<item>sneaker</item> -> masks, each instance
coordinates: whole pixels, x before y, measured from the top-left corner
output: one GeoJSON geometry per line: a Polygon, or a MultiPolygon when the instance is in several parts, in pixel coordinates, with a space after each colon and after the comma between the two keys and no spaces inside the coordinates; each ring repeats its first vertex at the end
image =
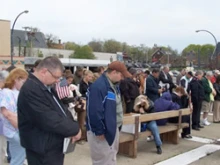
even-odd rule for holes
{"type": "Polygon", "coordinates": [[[27,159],[26,158],[23,164],[25,165],[28,165],[27,159]]]}
{"type": "Polygon", "coordinates": [[[154,139],[154,137],[152,136],[148,136],[147,139],[147,141],[153,141],[154,139]]]}
{"type": "Polygon", "coordinates": [[[188,139],[192,139],[192,136],[190,135],[182,135],[182,138],[188,139]]]}
{"type": "Polygon", "coordinates": [[[209,126],[211,124],[210,121],[209,123],[207,119],[204,119],[202,123],[204,124],[202,125],[209,126]]]}

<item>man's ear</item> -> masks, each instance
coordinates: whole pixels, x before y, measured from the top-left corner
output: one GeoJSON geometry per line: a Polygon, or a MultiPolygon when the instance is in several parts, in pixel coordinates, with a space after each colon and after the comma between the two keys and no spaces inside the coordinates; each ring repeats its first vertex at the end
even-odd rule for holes
{"type": "Polygon", "coordinates": [[[43,68],[40,70],[40,74],[41,73],[45,74],[46,73],[48,69],[47,68],[43,68]]]}

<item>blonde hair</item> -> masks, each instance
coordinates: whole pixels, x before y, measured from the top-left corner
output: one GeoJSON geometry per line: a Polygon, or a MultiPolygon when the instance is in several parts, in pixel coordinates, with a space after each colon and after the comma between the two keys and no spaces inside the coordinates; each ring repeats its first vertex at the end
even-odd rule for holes
{"type": "Polygon", "coordinates": [[[138,106],[142,104],[143,102],[144,104],[144,109],[148,110],[146,109],[148,109],[150,105],[149,104],[149,100],[148,102],[147,96],[143,95],[139,95],[135,100],[134,105],[134,110],[135,112],[139,112],[139,107],[138,106]]]}
{"type": "Polygon", "coordinates": [[[10,72],[8,77],[7,77],[5,81],[4,88],[8,88],[11,89],[13,88],[15,84],[15,80],[18,79],[26,79],[28,77],[28,73],[23,69],[19,68],[16,68],[14,69],[10,72]]]}
{"type": "Polygon", "coordinates": [[[83,76],[86,76],[90,74],[93,75],[93,72],[89,70],[85,70],[83,73],[83,76]]]}
{"type": "Polygon", "coordinates": [[[95,73],[93,74],[94,76],[94,80],[92,81],[96,81],[100,76],[99,73],[95,73]]]}

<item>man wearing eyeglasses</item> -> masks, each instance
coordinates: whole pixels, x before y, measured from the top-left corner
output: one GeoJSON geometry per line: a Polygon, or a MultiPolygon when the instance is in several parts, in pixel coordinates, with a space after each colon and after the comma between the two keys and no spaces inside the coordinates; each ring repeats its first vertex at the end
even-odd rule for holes
{"type": "Polygon", "coordinates": [[[58,97],[57,93],[55,91],[51,86],[56,83],[59,82],[63,72],[63,68],[62,64],[58,58],[54,57],[47,57],[38,64],[34,73],[29,75],[28,79],[23,86],[20,92],[18,100],[18,119],[21,144],[26,150],[27,159],[29,165],[63,165],[64,156],[63,151],[63,146],[64,138],[71,137],[72,142],[79,140],[81,136],[81,132],[79,128],[78,123],[74,121],[69,111],[67,110],[58,97]]]}

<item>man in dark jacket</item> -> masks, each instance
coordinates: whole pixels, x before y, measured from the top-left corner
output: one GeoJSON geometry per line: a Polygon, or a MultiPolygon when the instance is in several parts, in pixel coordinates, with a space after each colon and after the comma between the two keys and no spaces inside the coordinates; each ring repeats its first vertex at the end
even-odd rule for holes
{"type": "Polygon", "coordinates": [[[25,83],[20,91],[18,102],[18,124],[21,142],[21,144],[26,150],[26,154],[29,165],[63,165],[64,158],[63,149],[64,138],[71,137],[72,143],[80,139],[81,133],[77,122],[74,121],[69,111],[65,107],[59,99],[54,89],[50,86],[59,81],[63,71],[63,66],[59,59],[55,57],[47,57],[38,65],[34,73],[29,75],[28,79],[25,83]]]}
{"type": "Polygon", "coordinates": [[[130,74],[131,72],[132,77],[126,78],[125,79],[121,81],[120,85],[120,89],[122,97],[124,97],[125,102],[126,106],[126,113],[130,113],[133,112],[134,102],[137,96],[138,97],[140,93],[139,90],[140,83],[139,85],[137,81],[135,81],[136,75],[136,70],[134,68],[130,68],[132,69],[129,69],[130,74]]]}
{"type": "Polygon", "coordinates": [[[187,93],[189,93],[191,96],[191,101],[193,106],[192,119],[192,129],[197,130],[201,130],[199,129],[204,127],[200,125],[200,117],[202,101],[204,98],[204,88],[203,88],[201,80],[203,76],[203,72],[201,71],[197,71],[195,75],[195,77],[193,77],[188,86],[187,93]]]}
{"type": "Polygon", "coordinates": [[[167,92],[168,91],[172,92],[172,90],[175,86],[175,84],[173,82],[171,75],[169,73],[169,68],[168,66],[164,66],[159,75],[159,79],[161,86],[165,88],[167,92]]]}
{"type": "Polygon", "coordinates": [[[160,97],[160,95],[163,91],[163,89],[160,89],[159,85],[158,84],[159,70],[157,69],[153,69],[152,72],[152,74],[148,76],[148,78],[146,80],[146,93],[145,93],[148,98],[154,102],[154,101],[160,97]]]}
{"type": "Polygon", "coordinates": [[[130,77],[131,75],[127,70],[124,64],[118,61],[113,61],[108,67],[107,71],[104,73],[89,87],[87,95],[87,135],[88,141],[90,148],[92,161],[94,165],[107,165],[107,164],[111,165],[116,164],[116,155],[118,151],[119,139],[119,130],[122,125],[123,115],[123,111],[119,88],[118,84],[123,77],[130,77]]]}

